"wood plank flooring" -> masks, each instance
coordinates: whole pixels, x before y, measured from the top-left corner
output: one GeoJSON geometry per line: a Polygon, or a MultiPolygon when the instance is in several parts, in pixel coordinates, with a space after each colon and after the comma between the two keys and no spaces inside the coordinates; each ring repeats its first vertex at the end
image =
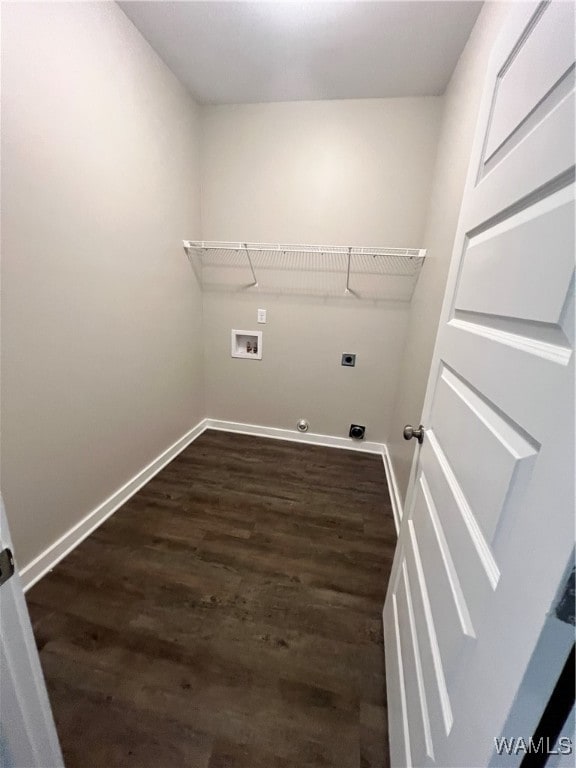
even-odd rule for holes
{"type": "Polygon", "coordinates": [[[382,768],[388,765],[381,612],[396,539],[382,462],[379,456],[213,431],[207,431],[26,594],[67,768],[313,768],[382,768]]]}

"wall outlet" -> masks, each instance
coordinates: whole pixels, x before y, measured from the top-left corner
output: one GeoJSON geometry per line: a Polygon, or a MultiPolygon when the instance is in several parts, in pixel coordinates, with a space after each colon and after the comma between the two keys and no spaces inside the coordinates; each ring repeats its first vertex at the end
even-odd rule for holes
{"type": "Polygon", "coordinates": [[[267,321],[267,310],[265,309],[258,309],[257,312],[257,322],[260,323],[266,323],[267,321]]]}
{"type": "Polygon", "coordinates": [[[356,355],[351,353],[342,353],[341,364],[343,366],[354,367],[355,365],[356,355]]]}

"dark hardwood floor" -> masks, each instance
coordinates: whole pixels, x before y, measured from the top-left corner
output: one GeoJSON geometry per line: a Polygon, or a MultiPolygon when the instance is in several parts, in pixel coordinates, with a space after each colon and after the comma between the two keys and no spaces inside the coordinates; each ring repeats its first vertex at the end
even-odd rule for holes
{"type": "Polygon", "coordinates": [[[226,768],[324,767],[363,768],[388,766],[381,612],[396,539],[382,461],[379,456],[211,431],[199,438],[26,594],[67,768],[226,768]]]}

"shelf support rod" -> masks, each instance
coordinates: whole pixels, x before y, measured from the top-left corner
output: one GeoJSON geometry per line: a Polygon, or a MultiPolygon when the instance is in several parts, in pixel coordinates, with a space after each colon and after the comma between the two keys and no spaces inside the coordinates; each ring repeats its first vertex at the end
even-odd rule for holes
{"type": "Polygon", "coordinates": [[[244,247],[245,251],[253,277],[253,285],[250,287],[258,287],[258,282],[253,265],[248,248],[247,244],[245,243],[244,242],[244,247]]]}
{"type": "Polygon", "coordinates": [[[347,274],[346,281],[346,283],[345,294],[349,294],[351,293],[350,286],[350,279],[351,257],[351,252],[352,248],[348,246],[347,274]]]}
{"type": "Polygon", "coordinates": [[[190,241],[183,241],[185,252],[187,256],[189,263],[192,268],[196,278],[201,287],[203,283],[202,276],[202,263],[200,260],[200,267],[199,267],[193,251],[195,250],[190,241]]]}

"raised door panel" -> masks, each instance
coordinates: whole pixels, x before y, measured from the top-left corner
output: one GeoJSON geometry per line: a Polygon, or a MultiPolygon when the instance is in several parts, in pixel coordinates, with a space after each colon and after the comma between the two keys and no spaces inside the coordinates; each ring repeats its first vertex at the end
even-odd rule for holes
{"type": "Polygon", "coordinates": [[[575,241],[573,223],[574,189],[568,188],[559,191],[471,238],[467,244],[456,294],[455,308],[462,313],[475,313],[552,324],[559,324],[566,299],[566,290],[574,264],[575,241]]]}
{"type": "Polygon", "coordinates": [[[442,618],[436,624],[436,634],[444,676],[448,681],[453,670],[453,664],[467,638],[474,638],[474,630],[468,606],[442,526],[424,472],[419,479],[412,516],[413,544],[419,553],[423,569],[427,575],[426,586],[432,615],[442,618]]]}
{"type": "Polygon", "coordinates": [[[445,366],[438,381],[434,403],[434,434],[453,472],[457,476],[464,496],[487,541],[493,540],[497,525],[508,501],[514,481],[528,479],[537,451],[537,445],[469,384],[445,366]]]}
{"type": "MultiPolygon", "coordinates": [[[[398,581],[396,578],[393,589],[391,583],[383,614],[384,637],[386,652],[386,682],[389,731],[393,735],[390,741],[390,754],[391,768],[408,768],[412,765],[404,674],[404,658],[400,635],[400,618],[398,612],[396,589],[398,581]]],[[[403,560],[403,554],[400,549],[395,556],[400,568],[403,560]]]]}
{"type": "Polygon", "coordinates": [[[398,554],[398,565],[384,612],[384,625],[387,659],[391,662],[387,682],[390,726],[394,733],[403,733],[403,740],[392,743],[392,768],[403,768],[434,764],[434,749],[433,734],[446,736],[452,727],[453,719],[436,631],[433,620],[428,586],[423,576],[424,572],[418,544],[414,538],[412,526],[412,537],[404,551],[398,554]]]}
{"type": "Polygon", "coordinates": [[[497,587],[500,577],[500,571],[492,550],[482,531],[455,475],[433,432],[428,430],[425,444],[421,456],[421,467],[427,481],[430,494],[439,513],[444,534],[467,606],[473,629],[478,625],[491,595],[497,587]]]}
{"type": "Polygon", "coordinates": [[[574,69],[563,83],[561,96],[556,103],[544,105],[537,126],[528,131],[518,142],[505,147],[505,151],[494,156],[491,166],[481,166],[476,186],[463,205],[463,224],[470,237],[474,236],[477,228],[492,220],[496,223],[504,214],[513,213],[517,205],[525,206],[525,201],[530,201],[533,194],[538,200],[566,185],[574,175],[575,146],[574,142],[575,112],[574,69]]]}
{"type": "Polygon", "coordinates": [[[403,675],[411,759],[414,766],[422,765],[426,758],[434,758],[427,696],[425,687],[420,645],[415,622],[415,611],[406,560],[398,571],[398,579],[394,591],[396,607],[398,614],[398,629],[403,657],[403,675]]]}
{"type": "Polygon", "coordinates": [[[536,14],[530,27],[523,36],[501,69],[498,77],[491,122],[487,135],[485,156],[488,160],[534,111],[572,66],[574,59],[574,30],[571,3],[558,2],[547,8],[543,3],[540,12],[536,14]]]}
{"type": "Polygon", "coordinates": [[[423,686],[425,692],[429,719],[432,745],[432,751],[436,740],[449,735],[453,722],[453,716],[439,644],[437,628],[433,616],[429,591],[421,555],[415,533],[413,520],[407,522],[406,558],[405,562],[411,585],[411,596],[414,613],[414,624],[420,651],[423,686]]]}

